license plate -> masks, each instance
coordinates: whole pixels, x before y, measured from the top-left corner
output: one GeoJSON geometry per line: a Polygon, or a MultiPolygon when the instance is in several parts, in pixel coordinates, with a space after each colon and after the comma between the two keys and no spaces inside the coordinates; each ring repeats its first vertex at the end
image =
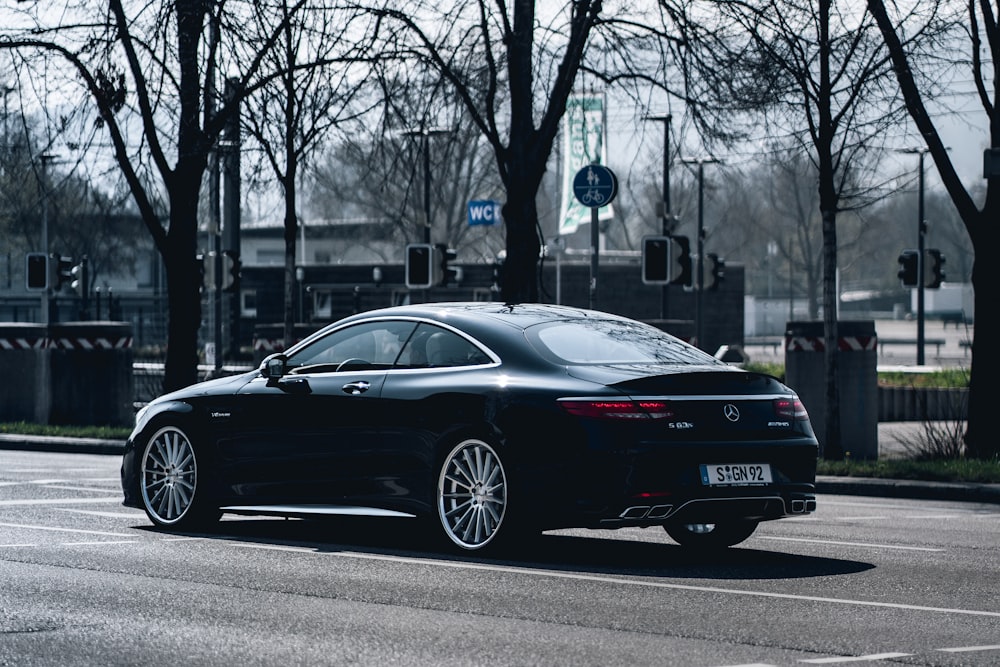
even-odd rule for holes
{"type": "Polygon", "coordinates": [[[709,486],[749,486],[766,485],[772,483],[770,464],[711,464],[700,466],[702,484],[709,486]]]}

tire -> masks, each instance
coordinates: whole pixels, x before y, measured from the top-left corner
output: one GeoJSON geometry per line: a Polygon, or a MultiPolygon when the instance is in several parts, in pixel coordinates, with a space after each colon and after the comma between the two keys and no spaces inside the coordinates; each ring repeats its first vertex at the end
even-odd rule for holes
{"type": "Polygon", "coordinates": [[[174,426],[164,426],[158,430],[146,441],[140,461],[139,478],[139,489],[143,507],[150,520],[159,527],[179,529],[204,526],[218,520],[221,515],[217,508],[203,508],[204,482],[199,475],[197,455],[190,439],[181,428],[174,426]]]}
{"type": "Polygon", "coordinates": [[[687,524],[677,523],[664,525],[664,529],[672,539],[682,546],[688,548],[704,550],[724,549],[744,541],[752,535],[758,525],[758,521],[748,520],[738,520],[714,524],[687,524]]]}
{"type": "Polygon", "coordinates": [[[502,541],[501,537],[510,534],[508,504],[508,483],[503,464],[496,450],[483,440],[468,437],[452,448],[442,461],[436,492],[436,502],[439,526],[450,543],[464,551],[478,551],[489,547],[494,548],[502,541]]]}

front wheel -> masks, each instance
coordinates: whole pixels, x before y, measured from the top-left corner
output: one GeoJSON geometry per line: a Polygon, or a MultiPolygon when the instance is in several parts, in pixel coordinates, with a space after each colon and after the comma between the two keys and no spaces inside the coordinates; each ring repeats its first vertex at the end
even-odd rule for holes
{"type": "Polygon", "coordinates": [[[444,533],[453,544],[466,551],[480,550],[495,542],[501,531],[508,532],[504,523],[508,513],[508,485],[505,471],[497,451],[484,441],[477,439],[465,439],[456,445],[443,460],[438,481],[436,497],[439,522],[444,533]]]}
{"type": "Polygon", "coordinates": [[[160,527],[187,528],[217,520],[221,515],[216,508],[204,508],[202,500],[204,484],[199,477],[198,462],[194,447],[185,432],[176,426],[167,426],[158,430],[149,438],[142,452],[140,472],[140,490],[144,510],[152,522],[160,527]]]}
{"type": "Polygon", "coordinates": [[[725,548],[739,543],[749,538],[756,529],[758,522],[751,520],[739,520],[712,524],[686,524],[678,523],[665,525],[664,528],[670,537],[683,547],[708,550],[725,548]]]}

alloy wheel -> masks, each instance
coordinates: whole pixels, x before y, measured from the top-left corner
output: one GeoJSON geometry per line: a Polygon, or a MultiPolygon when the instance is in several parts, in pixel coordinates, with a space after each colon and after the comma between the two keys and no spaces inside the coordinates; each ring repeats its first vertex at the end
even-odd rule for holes
{"type": "Polygon", "coordinates": [[[189,512],[194,502],[198,479],[197,462],[193,448],[187,436],[177,427],[167,427],[158,431],[148,442],[141,463],[141,491],[144,506],[153,523],[166,526],[180,523],[189,512]]]}
{"type": "Polygon", "coordinates": [[[439,479],[437,494],[439,518],[445,533],[453,543],[466,550],[481,549],[494,540],[500,529],[505,516],[507,505],[507,480],[501,461],[495,450],[483,441],[473,439],[461,442],[445,458],[439,479]]]}

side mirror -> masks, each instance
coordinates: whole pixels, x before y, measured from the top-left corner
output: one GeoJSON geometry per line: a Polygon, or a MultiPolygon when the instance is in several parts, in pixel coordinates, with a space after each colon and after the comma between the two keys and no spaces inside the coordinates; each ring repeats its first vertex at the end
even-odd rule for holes
{"type": "Polygon", "coordinates": [[[274,380],[279,379],[285,375],[287,358],[284,354],[276,353],[265,358],[261,364],[260,369],[263,376],[269,380],[274,380]]]}

